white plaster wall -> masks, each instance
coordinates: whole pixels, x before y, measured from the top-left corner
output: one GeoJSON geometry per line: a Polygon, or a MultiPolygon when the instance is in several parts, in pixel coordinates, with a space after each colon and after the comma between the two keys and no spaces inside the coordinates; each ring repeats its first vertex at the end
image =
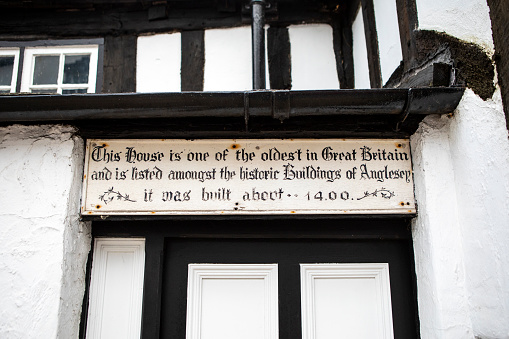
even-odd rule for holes
{"type": "Polygon", "coordinates": [[[509,338],[509,263],[509,144],[500,91],[498,88],[492,99],[485,102],[468,90],[451,122],[450,137],[451,156],[455,167],[457,200],[460,211],[459,220],[461,225],[466,271],[466,281],[474,333],[478,338],[509,338]]]}
{"type": "Polygon", "coordinates": [[[137,41],[137,65],[136,80],[137,92],[179,92],[181,89],[181,33],[173,33],[171,34],[161,34],[139,37],[137,41]]]}
{"type": "Polygon", "coordinates": [[[62,126],[10,126],[0,128],[0,244],[0,293],[1,297],[0,318],[0,338],[74,338],[78,337],[82,301],[85,285],[85,273],[87,256],[90,249],[90,225],[79,222],[79,208],[83,155],[83,141],[74,135],[74,129],[62,126]]]}
{"type": "Polygon", "coordinates": [[[374,8],[376,25],[379,47],[380,62],[382,77],[382,83],[385,84],[387,82],[394,71],[399,65],[402,60],[402,54],[396,4],[396,0],[374,0],[374,8]]]}
{"type": "Polygon", "coordinates": [[[485,47],[488,51],[492,51],[494,46],[492,40],[491,23],[489,15],[489,9],[486,0],[416,0],[418,16],[419,29],[434,30],[448,34],[469,42],[473,42],[485,47]]]}
{"type": "Polygon", "coordinates": [[[413,154],[416,195],[419,213],[413,224],[413,230],[421,333],[423,338],[509,338],[509,227],[509,142],[499,90],[486,103],[468,88],[453,117],[427,117],[411,139],[413,154]]]}
{"type": "Polygon", "coordinates": [[[354,87],[357,89],[364,89],[371,88],[369,74],[369,68],[368,63],[366,42],[365,35],[363,18],[361,9],[360,11],[359,9],[352,25],[353,43],[353,51],[354,73],[354,87]]]}
{"type": "Polygon", "coordinates": [[[205,31],[205,54],[204,91],[230,91],[235,90],[239,91],[252,89],[251,34],[251,30],[250,26],[225,29],[213,29],[205,31]]]}
{"type": "Polygon", "coordinates": [[[292,80],[292,90],[299,90],[339,89],[339,83],[336,66],[335,56],[333,48],[333,34],[331,25],[321,24],[314,24],[312,25],[293,25],[288,28],[291,46],[292,80]]]}

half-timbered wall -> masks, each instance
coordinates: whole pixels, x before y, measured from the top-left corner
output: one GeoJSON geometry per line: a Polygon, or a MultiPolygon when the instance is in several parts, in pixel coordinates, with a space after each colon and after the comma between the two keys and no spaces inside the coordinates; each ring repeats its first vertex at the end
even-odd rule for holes
{"type": "MultiPolygon", "coordinates": [[[[500,90],[496,77],[487,81],[495,91],[480,91],[467,81],[464,97],[453,114],[426,118],[411,138],[418,215],[412,224],[421,338],[507,338],[509,331],[509,227],[509,144],[500,90]]],[[[89,224],[79,221],[79,199],[83,161],[83,142],[73,127],[3,125],[0,130],[0,287],[3,298],[0,313],[0,338],[45,337],[77,338],[79,330],[82,298],[85,291],[85,266],[91,243],[89,224]]],[[[180,13],[171,13],[179,32],[165,31],[162,20],[146,21],[146,12],[111,14],[110,9],[105,9],[85,25],[76,19],[89,18],[85,12],[56,13],[53,17],[30,18],[21,26],[25,13],[17,12],[13,16],[19,28],[14,39],[71,38],[58,24],[76,24],[86,38],[104,37],[105,47],[103,92],[137,92],[236,89],[250,89],[250,53],[246,44],[248,28],[232,28],[239,36],[224,38],[220,29],[206,30],[196,21],[188,32],[180,32],[185,25],[185,19],[174,19],[180,13]],[[230,50],[239,60],[239,72],[227,81],[221,74],[207,71],[207,62],[226,57],[210,55],[214,44],[221,45],[228,39],[244,47],[230,50]],[[181,71],[191,76],[182,78],[181,71]]],[[[268,29],[267,52],[270,71],[271,46],[280,45],[291,54],[291,72],[281,71],[273,88],[289,88],[289,80],[294,80],[296,87],[312,89],[336,87],[351,88],[369,88],[375,80],[370,73],[374,58],[368,59],[363,11],[353,10],[353,28],[343,30],[343,45],[349,43],[348,36],[353,34],[353,69],[348,57],[348,49],[330,43],[337,41],[337,24],[332,26],[332,34],[320,18],[313,18],[321,24],[296,28],[272,27],[268,29]],[[295,34],[302,28],[307,36],[318,37],[317,42],[323,51],[316,56],[315,62],[328,65],[327,74],[337,74],[336,80],[321,81],[320,75],[306,73],[306,61],[298,61],[306,49],[296,47],[295,34]],[[330,66],[329,60],[338,55],[345,55],[343,70],[330,66]]],[[[446,45],[456,38],[461,43],[472,43],[488,61],[497,52],[493,46],[488,6],[484,0],[450,1],[416,0],[418,28],[421,32],[438,31],[449,35],[446,45]]],[[[385,85],[402,60],[409,61],[399,68],[406,72],[417,65],[410,63],[412,40],[397,51],[394,26],[382,22],[393,22],[394,10],[384,7],[383,18],[376,18],[383,0],[374,0],[373,5],[379,44],[380,85],[385,85]]],[[[444,57],[456,69],[447,85],[463,75],[462,66],[444,57]]],[[[240,27],[240,20],[228,21],[222,13],[216,20],[240,27]]],[[[0,31],[2,40],[8,39],[11,27],[4,25],[0,31]]],[[[272,69],[287,69],[289,58],[274,59],[276,64],[287,66],[272,69]]],[[[434,58],[434,50],[421,51],[420,57],[434,58]]],[[[486,79],[485,70],[474,69],[472,74],[481,74],[486,79]]],[[[398,0],[396,4],[413,2],[398,0]]]]}

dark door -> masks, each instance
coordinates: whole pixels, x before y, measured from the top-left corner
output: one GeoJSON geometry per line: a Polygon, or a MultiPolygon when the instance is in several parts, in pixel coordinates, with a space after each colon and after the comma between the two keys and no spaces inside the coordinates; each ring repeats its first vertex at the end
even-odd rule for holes
{"type": "MultiPolygon", "coordinates": [[[[418,338],[418,321],[416,309],[415,282],[412,242],[408,219],[393,218],[353,218],[317,219],[313,217],[298,219],[260,217],[256,219],[237,219],[197,218],[190,220],[146,221],[104,221],[94,222],[93,229],[94,236],[142,237],[146,239],[146,250],[142,326],[142,338],[161,338],[186,339],[186,320],[188,293],[188,278],[189,264],[277,264],[278,337],[282,339],[306,338],[302,331],[301,296],[301,264],[387,264],[389,273],[390,301],[394,338],[418,338]]],[[[369,319],[355,319],[369,326],[369,319]]]]}

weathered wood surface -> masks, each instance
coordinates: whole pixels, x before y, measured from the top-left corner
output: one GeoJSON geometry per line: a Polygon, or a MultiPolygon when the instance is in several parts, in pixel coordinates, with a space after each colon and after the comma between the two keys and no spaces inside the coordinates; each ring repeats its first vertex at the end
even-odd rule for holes
{"type": "Polygon", "coordinates": [[[182,56],[181,57],[181,91],[203,91],[204,81],[205,51],[204,32],[203,30],[199,30],[195,31],[183,31],[181,35],[182,56]]]}
{"type": "Polygon", "coordinates": [[[367,51],[370,82],[371,88],[382,88],[382,79],[380,61],[378,40],[373,0],[361,0],[362,9],[367,51]]]}

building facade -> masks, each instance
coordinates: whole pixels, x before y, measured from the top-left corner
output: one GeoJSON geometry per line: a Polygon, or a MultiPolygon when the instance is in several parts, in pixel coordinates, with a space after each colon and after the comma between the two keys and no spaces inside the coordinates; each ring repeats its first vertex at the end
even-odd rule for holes
{"type": "MultiPolygon", "coordinates": [[[[508,6],[502,1],[363,0],[359,1],[132,1],[83,0],[27,2],[0,1],[0,240],[1,338],[189,337],[319,338],[339,334],[350,337],[413,338],[509,338],[509,172],[507,46],[508,6]],[[232,145],[227,154],[248,150],[247,142],[272,143],[281,149],[291,140],[303,151],[316,142],[408,143],[415,201],[404,210],[332,211],[281,204],[282,188],[266,194],[266,212],[243,213],[241,204],[225,213],[214,207],[206,213],[205,188],[192,210],[137,213],[133,210],[102,212],[110,200],[129,200],[113,187],[100,198],[106,205],[86,205],[87,177],[95,168],[88,166],[94,147],[114,153],[109,143],[139,148],[147,140],[164,140],[173,148],[197,139],[211,155],[215,141],[232,145]]],[[[306,187],[310,206],[316,200],[349,200],[342,189],[319,196],[312,184],[304,181],[289,188],[306,187]]],[[[225,188],[215,199],[229,200],[225,188]]],[[[166,200],[179,199],[167,191],[166,200]]]]}

